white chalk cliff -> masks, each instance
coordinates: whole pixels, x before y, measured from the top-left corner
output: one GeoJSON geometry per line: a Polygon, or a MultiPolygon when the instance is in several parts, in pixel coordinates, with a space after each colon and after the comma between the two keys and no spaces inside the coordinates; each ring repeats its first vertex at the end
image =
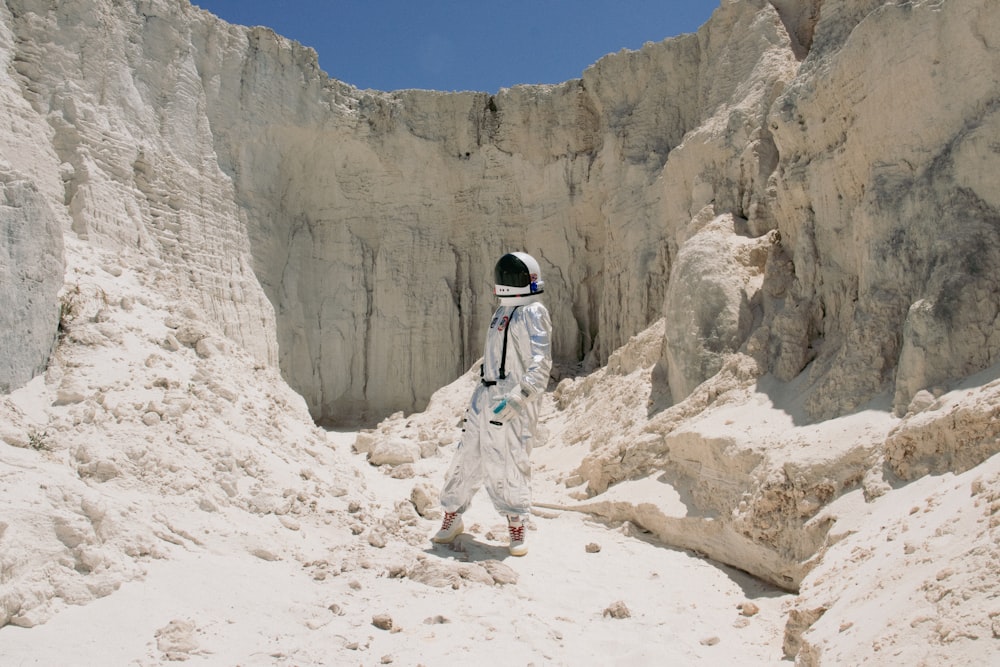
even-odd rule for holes
{"type": "MultiPolygon", "coordinates": [[[[461,379],[478,358],[493,302],[489,267],[502,252],[522,248],[540,259],[551,313],[559,376],[554,379],[550,446],[587,444],[576,468],[565,473],[566,496],[553,504],[623,521],[633,521],[674,546],[690,548],[804,596],[791,617],[786,652],[818,665],[826,640],[805,631],[829,610],[837,593],[809,586],[828,552],[855,528],[837,528],[838,501],[857,491],[871,502],[927,475],[966,474],[1000,453],[1000,9],[995,0],[725,0],[698,32],[610,55],[584,70],[580,79],[553,86],[519,86],[494,92],[360,91],[320,71],[315,53],[264,28],[235,27],[181,0],[8,0],[0,6],[0,392],[16,391],[48,368],[57,403],[89,409],[89,418],[64,414],[54,433],[93,424],[96,415],[115,411],[107,389],[74,388],[60,368],[59,346],[129,344],[100,324],[110,316],[87,271],[103,271],[164,299],[163,355],[190,348],[209,360],[214,354],[246,353],[249,366],[304,398],[308,416],[323,425],[371,425],[394,414],[426,411],[423,456],[433,455],[454,417],[426,409],[435,390],[461,379]],[[786,436],[761,438],[740,416],[764,395],[788,417],[786,436]],[[636,502],[657,477],[672,498],[636,502]]],[[[128,472],[110,453],[74,450],[74,465],[95,486],[128,472]]],[[[977,524],[966,538],[981,550],[964,562],[997,569],[997,515],[977,524]]],[[[1,447],[31,448],[30,417],[8,401],[1,447]]],[[[31,617],[32,597],[21,591],[0,606],[0,624],[31,617]]],[[[242,427],[280,450],[284,415],[242,427]]],[[[239,401],[219,369],[199,368],[198,382],[216,380],[213,400],[239,401]]],[[[1000,478],[993,466],[973,492],[996,512],[1000,478]]],[[[390,418],[364,438],[396,438],[413,424],[408,416],[390,418]]],[[[140,418],[168,420],[168,407],[143,394],[140,418]]],[[[983,641],[997,643],[1000,609],[983,612],[983,641]]],[[[972,598],[996,600],[998,578],[972,598]]]]}

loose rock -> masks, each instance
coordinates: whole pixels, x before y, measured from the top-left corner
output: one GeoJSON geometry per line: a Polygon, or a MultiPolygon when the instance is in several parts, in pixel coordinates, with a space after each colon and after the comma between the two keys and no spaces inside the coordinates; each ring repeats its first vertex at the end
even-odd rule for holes
{"type": "Polygon", "coordinates": [[[372,621],[372,625],[379,629],[389,631],[393,629],[393,619],[387,614],[378,614],[373,616],[372,621]]]}
{"type": "Polygon", "coordinates": [[[604,610],[603,614],[604,618],[609,616],[616,619],[623,619],[631,617],[631,613],[626,604],[622,601],[616,601],[604,610]]]}

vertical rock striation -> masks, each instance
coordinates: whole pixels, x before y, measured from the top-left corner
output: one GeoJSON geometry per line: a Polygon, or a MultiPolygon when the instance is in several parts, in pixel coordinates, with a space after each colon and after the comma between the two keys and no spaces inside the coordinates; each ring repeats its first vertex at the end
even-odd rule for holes
{"type": "MultiPolygon", "coordinates": [[[[58,165],[49,147],[51,138],[47,126],[26,101],[19,86],[12,76],[0,77],[0,99],[7,129],[0,133],[0,393],[6,393],[24,384],[44,369],[55,343],[60,314],[58,294],[63,284],[63,244],[61,207],[55,205],[43,194],[44,182],[50,190],[58,190],[60,180],[58,165]],[[35,157],[37,161],[34,165],[26,160],[27,155],[35,157]]],[[[9,73],[25,66],[17,55],[16,39],[5,19],[0,25],[0,66],[9,73]]],[[[6,8],[0,8],[0,18],[9,18],[6,8]]]]}

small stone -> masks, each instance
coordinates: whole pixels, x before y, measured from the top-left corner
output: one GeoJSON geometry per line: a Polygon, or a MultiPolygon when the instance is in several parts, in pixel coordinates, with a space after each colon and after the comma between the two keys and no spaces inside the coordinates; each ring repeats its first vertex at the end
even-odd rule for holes
{"type": "Polygon", "coordinates": [[[199,500],[198,507],[202,510],[208,512],[218,512],[219,508],[217,504],[209,497],[203,497],[199,500]]]}
{"type": "Polygon", "coordinates": [[[518,575],[515,570],[500,561],[492,559],[479,563],[491,576],[495,584],[502,585],[510,585],[518,583],[518,575]]]}
{"type": "Polygon", "coordinates": [[[363,454],[367,454],[371,452],[374,447],[376,440],[374,434],[369,431],[361,431],[356,437],[352,447],[353,453],[363,454]]]}
{"type": "Polygon", "coordinates": [[[389,476],[394,479],[412,479],[417,475],[412,464],[407,463],[393,468],[389,471],[389,476]]]}
{"type": "Polygon", "coordinates": [[[99,460],[93,464],[90,475],[100,482],[105,482],[119,476],[120,472],[117,466],[113,461],[107,460],[99,460]]]}
{"type": "Polygon", "coordinates": [[[412,464],[420,459],[420,449],[417,443],[401,438],[394,439],[377,442],[368,455],[369,463],[376,466],[385,465],[396,466],[408,463],[412,464]]]}
{"type": "Polygon", "coordinates": [[[387,538],[386,531],[380,527],[377,527],[371,531],[368,536],[368,542],[370,546],[377,548],[384,548],[387,544],[387,538]]]}
{"type": "Polygon", "coordinates": [[[430,488],[424,484],[418,482],[411,491],[410,499],[416,510],[419,515],[426,518],[438,518],[440,512],[436,510],[439,503],[438,494],[430,488]]]}
{"type": "Polygon", "coordinates": [[[485,567],[477,563],[460,563],[456,569],[461,579],[482,584],[489,586],[493,586],[495,582],[494,578],[485,567]]]}
{"type": "Polygon", "coordinates": [[[742,603],[739,607],[742,615],[748,617],[753,616],[759,613],[760,609],[755,603],[747,601],[742,603]]]}
{"type": "Polygon", "coordinates": [[[251,554],[262,560],[270,562],[275,562],[280,560],[280,556],[269,550],[264,548],[256,548],[251,550],[251,554]]]}
{"type": "Polygon", "coordinates": [[[63,406],[83,402],[87,397],[85,389],[79,383],[72,381],[66,381],[58,388],[56,399],[52,405],[63,406]]]}
{"type": "Polygon", "coordinates": [[[623,619],[632,617],[630,611],[623,601],[616,601],[603,611],[603,616],[605,617],[609,616],[616,619],[623,619]]]}
{"type": "Polygon", "coordinates": [[[601,546],[596,543],[590,543],[586,545],[585,549],[587,553],[599,553],[601,550],[601,546]]]}
{"type": "Polygon", "coordinates": [[[450,620],[445,617],[441,615],[434,615],[436,616],[426,618],[423,623],[429,625],[438,624],[445,624],[450,623],[450,620]]]}
{"type": "Polygon", "coordinates": [[[706,646],[714,646],[720,643],[721,639],[717,636],[713,636],[701,640],[699,644],[706,646]]]}
{"type": "Polygon", "coordinates": [[[387,614],[378,614],[373,616],[372,623],[378,629],[389,631],[393,629],[393,619],[387,614]]]}
{"type": "Polygon", "coordinates": [[[930,392],[926,390],[920,390],[912,398],[907,410],[911,414],[915,414],[926,410],[932,407],[936,400],[935,396],[930,392]]]}

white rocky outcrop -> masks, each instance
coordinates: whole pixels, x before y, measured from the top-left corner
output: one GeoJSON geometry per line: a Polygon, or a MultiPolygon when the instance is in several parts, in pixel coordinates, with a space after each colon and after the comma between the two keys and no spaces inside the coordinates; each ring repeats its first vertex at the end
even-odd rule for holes
{"type": "MultiPolygon", "coordinates": [[[[51,199],[61,186],[61,174],[51,146],[51,134],[46,123],[31,107],[13,77],[5,76],[0,79],[0,101],[9,124],[9,130],[0,134],[0,283],[0,391],[7,392],[24,384],[44,369],[54,347],[60,316],[60,303],[57,296],[63,285],[64,264],[62,229],[66,214],[61,202],[51,199]]],[[[5,21],[0,26],[0,63],[8,73],[15,65],[15,36],[5,21]]]]}
{"type": "MultiPolygon", "coordinates": [[[[901,411],[917,391],[985,367],[997,360],[991,302],[996,202],[992,190],[993,64],[989,7],[973,0],[952,4],[724,2],[700,32],[607,57],[560,86],[521,86],[492,93],[362,92],[329,79],[317,67],[315,54],[264,29],[233,28],[183,3],[154,2],[112,7],[96,1],[71,6],[10,2],[8,29],[25,46],[8,53],[23,95],[11,102],[45,140],[45,153],[8,157],[70,220],[74,232],[105,246],[140,246],[191,278],[209,316],[265,363],[277,363],[320,421],[337,423],[422,408],[433,390],[456,377],[475,360],[490,301],[488,267],[498,253],[515,246],[535,250],[545,269],[559,360],[604,364],[611,352],[665,313],[674,327],[690,319],[689,293],[669,278],[701,220],[732,215],[729,237],[756,238],[777,231],[783,246],[746,299],[737,332],[668,331],[664,347],[677,401],[717,370],[721,355],[752,343],[763,368],[789,381],[811,363],[810,414],[821,419],[845,413],[892,385],[901,411]],[[104,40],[87,40],[97,15],[108,16],[104,40]],[[80,54],[72,66],[46,67],[66,53],[80,54]],[[922,34],[934,34],[945,49],[923,49],[922,34]],[[906,72],[870,66],[904,60],[906,72]]],[[[702,280],[730,281],[725,262],[702,280]]],[[[716,302],[695,318],[712,319],[721,306],[716,302]]]]}
{"type": "Polygon", "coordinates": [[[0,391],[7,392],[24,384],[44,369],[54,348],[60,318],[72,316],[70,300],[60,302],[58,296],[63,285],[64,263],[61,225],[45,198],[40,194],[32,181],[8,172],[0,175],[0,225],[4,232],[0,237],[0,277],[0,331],[4,332],[0,346],[0,391]]]}
{"type": "Polygon", "coordinates": [[[554,512],[582,512],[747,572],[791,594],[783,651],[805,665],[889,656],[940,661],[997,655],[996,578],[976,578],[997,562],[1000,318],[1000,114],[1000,10],[993,0],[725,0],[699,32],[607,56],[566,84],[463,93],[359,91],[321,72],[315,53],[266,29],[231,26],[181,0],[8,0],[0,9],[0,278],[0,478],[11,501],[0,508],[0,624],[38,625],[60,608],[108,596],[176,551],[226,546],[268,563],[296,561],[320,578],[368,568],[374,549],[406,562],[385,571],[448,586],[517,584],[495,565],[442,570],[412,555],[431,522],[439,463],[453,443],[492,305],[489,270],[499,253],[522,247],[541,260],[555,333],[556,387],[545,399],[537,499],[554,512]],[[380,422],[356,438],[357,459],[332,449],[310,420],[336,425],[380,422]],[[401,498],[372,498],[355,464],[417,483],[401,498]],[[852,615],[875,600],[895,607],[907,627],[855,622],[852,615]],[[299,548],[321,530],[345,555],[330,556],[315,541],[299,548]],[[226,515],[254,529],[233,535],[226,515]],[[852,575],[864,592],[840,596],[852,575]]]}

